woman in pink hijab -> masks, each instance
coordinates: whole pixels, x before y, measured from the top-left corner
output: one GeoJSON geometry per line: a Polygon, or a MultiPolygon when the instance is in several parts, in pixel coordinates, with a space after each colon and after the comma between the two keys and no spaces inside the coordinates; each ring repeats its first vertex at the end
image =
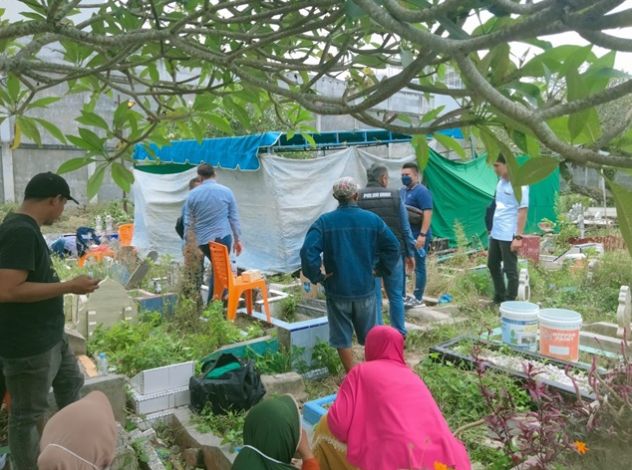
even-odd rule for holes
{"type": "Polygon", "coordinates": [[[471,470],[470,462],[463,444],[453,436],[441,412],[423,381],[406,365],[403,354],[404,340],[398,330],[385,326],[376,326],[368,333],[365,346],[365,362],[357,365],[348,373],[329,412],[319,423],[314,439],[314,452],[323,470],[329,469],[358,468],[362,470],[425,470],[442,469],[471,470]]]}

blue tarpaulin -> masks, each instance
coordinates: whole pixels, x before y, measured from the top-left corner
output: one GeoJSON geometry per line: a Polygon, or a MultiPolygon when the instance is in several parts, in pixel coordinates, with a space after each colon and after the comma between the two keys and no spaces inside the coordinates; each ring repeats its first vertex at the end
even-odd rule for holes
{"type": "Polygon", "coordinates": [[[258,171],[261,165],[257,156],[261,147],[269,147],[275,144],[281,134],[277,132],[267,132],[265,133],[236,137],[213,138],[205,139],[200,142],[196,140],[186,140],[174,141],[170,144],[160,147],[154,144],[149,145],[150,150],[144,145],[140,144],[135,146],[133,158],[139,164],[155,162],[160,163],[193,164],[207,163],[219,168],[246,171],[258,171]]]}

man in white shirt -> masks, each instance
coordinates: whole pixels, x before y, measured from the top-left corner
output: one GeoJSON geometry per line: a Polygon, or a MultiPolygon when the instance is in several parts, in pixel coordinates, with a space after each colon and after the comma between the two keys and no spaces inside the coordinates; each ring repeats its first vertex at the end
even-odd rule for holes
{"type": "Polygon", "coordinates": [[[507,300],[515,300],[517,296],[519,277],[517,262],[517,253],[522,245],[522,238],[526,224],[529,196],[529,186],[522,186],[522,196],[520,202],[516,199],[509,176],[505,158],[501,153],[494,164],[494,171],[500,178],[496,188],[495,207],[491,232],[489,238],[488,265],[494,285],[494,302],[498,304],[507,300]],[[506,286],[503,271],[507,278],[506,286]]]}

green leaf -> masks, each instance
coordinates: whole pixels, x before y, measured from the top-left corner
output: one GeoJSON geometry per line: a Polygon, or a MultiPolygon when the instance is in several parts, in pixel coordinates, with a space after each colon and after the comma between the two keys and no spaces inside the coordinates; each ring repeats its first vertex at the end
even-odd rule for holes
{"type": "Polygon", "coordinates": [[[426,167],[428,163],[430,155],[430,149],[427,140],[426,135],[415,135],[411,140],[411,144],[414,149],[418,166],[420,171],[423,171],[426,167]]]}
{"type": "Polygon", "coordinates": [[[47,97],[41,98],[32,102],[28,104],[28,109],[37,108],[44,108],[56,102],[61,98],[56,96],[50,96],[52,97],[47,97]]]}
{"type": "Polygon", "coordinates": [[[69,172],[74,171],[83,167],[87,165],[94,160],[88,157],[79,157],[68,160],[61,164],[57,170],[57,174],[63,174],[69,172]]]}
{"type": "Polygon", "coordinates": [[[624,187],[609,179],[606,180],[614,199],[617,212],[617,217],[619,228],[625,241],[630,254],[632,255],[632,191],[624,187]]]}
{"type": "Polygon", "coordinates": [[[537,158],[531,158],[524,164],[518,168],[516,178],[516,184],[523,186],[531,185],[546,178],[550,174],[559,166],[559,162],[553,158],[545,157],[541,157],[537,158]]]}
{"type": "Polygon", "coordinates": [[[20,127],[23,134],[34,142],[39,146],[41,146],[41,136],[39,131],[34,121],[30,118],[23,116],[16,116],[16,122],[20,127]]]}
{"type": "Polygon", "coordinates": [[[129,193],[131,189],[131,186],[134,181],[134,177],[132,172],[122,164],[118,162],[113,162],[111,165],[111,174],[114,181],[123,191],[129,193]]]}
{"type": "Polygon", "coordinates": [[[215,110],[217,106],[217,103],[215,97],[209,94],[200,94],[196,96],[193,105],[193,109],[197,111],[207,112],[215,110]]]}
{"type": "Polygon", "coordinates": [[[439,132],[434,132],[433,136],[441,145],[447,149],[454,151],[462,159],[466,159],[466,155],[465,151],[459,142],[453,138],[443,134],[439,132]]]}
{"type": "Polygon", "coordinates": [[[206,114],[206,118],[213,127],[218,130],[226,134],[232,134],[233,130],[228,121],[223,117],[216,114],[208,113],[210,114],[206,114]]]}
{"type": "Polygon", "coordinates": [[[378,68],[382,68],[386,66],[384,59],[381,55],[357,55],[354,59],[354,64],[363,65],[370,67],[378,68]]]}
{"type": "Polygon", "coordinates": [[[61,143],[63,144],[67,143],[63,133],[57,126],[50,122],[44,119],[38,118],[33,118],[40,126],[44,128],[47,132],[61,143]]]}
{"type": "Polygon", "coordinates": [[[88,180],[87,187],[87,192],[88,200],[91,200],[98,192],[102,184],[104,178],[105,170],[107,164],[102,164],[97,167],[95,171],[88,180]]]}
{"type": "Polygon", "coordinates": [[[441,105],[423,115],[420,120],[420,123],[430,122],[434,120],[444,109],[446,105],[441,105]]]}
{"type": "Polygon", "coordinates": [[[401,59],[401,66],[406,67],[412,63],[414,59],[413,53],[409,50],[401,49],[400,53],[401,59]]]}
{"type": "Polygon", "coordinates": [[[20,80],[13,74],[9,74],[7,80],[7,88],[8,94],[12,103],[17,103],[20,92],[20,80]]]}
{"type": "Polygon", "coordinates": [[[480,128],[479,131],[481,139],[487,151],[487,163],[492,164],[497,159],[499,152],[499,148],[498,144],[497,139],[490,129],[484,128],[480,128]]]}
{"type": "Polygon", "coordinates": [[[81,138],[90,146],[92,150],[98,153],[103,153],[104,147],[105,139],[101,138],[89,129],[85,128],[79,128],[78,130],[81,138]]]}
{"type": "Polygon", "coordinates": [[[366,12],[360,7],[352,0],[345,0],[345,11],[347,19],[354,20],[366,16],[366,12]]]}
{"type": "Polygon", "coordinates": [[[81,115],[81,116],[75,119],[78,123],[85,125],[100,128],[109,131],[109,126],[105,120],[100,116],[93,112],[86,111],[84,110],[81,115]]]}
{"type": "Polygon", "coordinates": [[[315,148],[316,148],[316,142],[314,138],[311,134],[306,133],[302,133],[299,135],[301,135],[310,146],[310,147],[315,148]]]}

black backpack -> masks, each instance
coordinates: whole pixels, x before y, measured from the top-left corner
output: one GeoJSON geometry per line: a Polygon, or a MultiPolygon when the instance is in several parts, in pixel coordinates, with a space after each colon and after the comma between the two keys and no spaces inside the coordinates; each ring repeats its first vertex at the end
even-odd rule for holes
{"type": "Polygon", "coordinates": [[[191,409],[199,413],[209,402],[214,414],[224,414],[228,411],[244,411],[249,409],[261,400],[266,393],[259,374],[255,369],[254,364],[250,361],[243,362],[231,353],[224,353],[218,356],[214,354],[206,358],[203,362],[201,375],[191,377],[189,386],[191,397],[191,409]]]}

